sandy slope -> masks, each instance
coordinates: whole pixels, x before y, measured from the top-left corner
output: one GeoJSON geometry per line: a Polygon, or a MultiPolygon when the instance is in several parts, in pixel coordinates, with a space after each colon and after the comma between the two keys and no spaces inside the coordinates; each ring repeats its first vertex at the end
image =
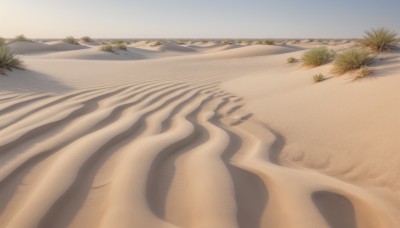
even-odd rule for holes
{"type": "MultiPolygon", "coordinates": [[[[329,65],[313,69],[305,69],[298,64],[286,65],[286,57],[300,57],[309,44],[294,46],[252,46],[227,48],[216,43],[201,46],[179,47],[175,44],[168,44],[158,51],[141,48],[144,43],[127,50],[128,55],[143,54],[141,61],[111,57],[91,47],[80,50],[64,50],[46,54],[40,50],[24,58],[29,70],[11,72],[0,78],[0,227],[24,228],[35,227],[185,227],[205,228],[238,227],[244,228],[271,227],[317,228],[398,227],[400,223],[398,216],[400,212],[398,170],[400,158],[397,140],[400,110],[397,106],[400,96],[397,88],[400,78],[396,71],[400,65],[397,52],[386,55],[373,67],[379,77],[351,84],[345,78],[332,78],[320,84],[311,84],[310,79],[313,74],[321,72],[329,75],[329,65]]],[[[341,51],[347,44],[341,44],[331,47],[341,51]]]]}

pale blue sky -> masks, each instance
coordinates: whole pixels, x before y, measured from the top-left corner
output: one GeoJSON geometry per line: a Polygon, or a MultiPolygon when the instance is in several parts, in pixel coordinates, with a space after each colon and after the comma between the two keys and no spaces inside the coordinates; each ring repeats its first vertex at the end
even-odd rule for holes
{"type": "Polygon", "coordinates": [[[262,0],[204,0],[200,1],[188,0],[72,0],[0,0],[0,36],[11,37],[22,33],[29,37],[36,38],[56,38],[71,35],[78,37],[86,35],[98,38],[228,38],[346,38],[360,37],[365,30],[375,27],[383,26],[400,32],[400,0],[262,0]]]}

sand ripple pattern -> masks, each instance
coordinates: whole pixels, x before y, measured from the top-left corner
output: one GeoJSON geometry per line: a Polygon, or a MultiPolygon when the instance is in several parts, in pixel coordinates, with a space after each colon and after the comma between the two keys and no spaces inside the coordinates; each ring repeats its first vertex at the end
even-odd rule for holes
{"type": "Polygon", "coordinates": [[[279,164],[279,153],[286,144],[282,136],[255,120],[251,113],[247,112],[241,99],[218,89],[218,81],[202,78],[195,82],[159,81],[147,81],[100,87],[76,91],[64,95],[0,93],[0,227],[17,228],[46,227],[52,228],[63,227],[142,228],[146,227],[235,228],[277,227],[316,228],[396,227],[396,219],[389,216],[388,207],[365,190],[322,174],[308,170],[288,168],[279,164]]]}

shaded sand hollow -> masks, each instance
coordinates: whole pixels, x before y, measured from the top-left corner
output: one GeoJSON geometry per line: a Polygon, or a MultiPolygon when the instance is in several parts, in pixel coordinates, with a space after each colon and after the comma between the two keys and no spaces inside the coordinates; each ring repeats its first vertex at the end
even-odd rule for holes
{"type": "MultiPolygon", "coordinates": [[[[305,50],[318,45],[301,42],[295,46],[225,45],[216,42],[182,45],[171,42],[157,48],[145,42],[132,43],[127,50],[108,53],[99,51],[97,45],[79,45],[74,47],[60,43],[44,43],[16,42],[9,47],[22,56],[29,70],[9,72],[0,78],[0,227],[15,228],[47,227],[51,228],[74,227],[129,228],[133,227],[254,228],[258,227],[285,228],[389,228],[400,227],[400,145],[398,141],[400,130],[399,53],[395,51],[384,55],[372,66],[376,76],[359,82],[351,82],[345,77],[333,78],[317,84],[311,83],[312,74],[323,73],[329,77],[330,64],[312,69],[303,68],[300,63],[286,64],[287,57],[300,57],[305,50]]],[[[352,43],[342,43],[329,47],[340,52],[352,43]]]]}

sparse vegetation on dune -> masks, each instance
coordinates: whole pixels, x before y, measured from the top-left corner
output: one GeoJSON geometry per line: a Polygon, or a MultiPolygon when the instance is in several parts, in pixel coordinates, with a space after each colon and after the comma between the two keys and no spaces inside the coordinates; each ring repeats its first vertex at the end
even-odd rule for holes
{"type": "Polygon", "coordinates": [[[0,46],[3,45],[5,45],[6,42],[4,38],[0,37],[0,46]]]}
{"type": "Polygon", "coordinates": [[[375,29],[371,29],[370,31],[366,31],[362,43],[364,46],[370,48],[372,51],[379,52],[392,49],[395,44],[398,43],[397,34],[393,31],[390,30],[386,28],[379,28],[375,29]]]}
{"type": "Polygon", "coordinates": [[[262,40],[258,41],[258,44],[265,45],[274,45],[275,43],[275,41],[273,40],[262,40]]]}
{"type": "Polygon", "coordinates": [[[350,48],[337,55],[336,56],[334,62],[334,66],[332,71],[334,74],[341,75],[345,74],[346,72],[356,70],[362,67],[371,63],[373,59],[369,54],[367,50],[363,48],[350,48]]]}
{"type": "Polygon", "coordinates": [[[230,45],[235,43],[231,40],[225,40],[225,42],[224,40],[222,44],[225,45],[230,45]]]}
{"type": "Polygon", "coordinates": [[[65,38],[64,37],[63,41],[71,44],[78,44],[78,40],[76,39],[72,36],[69,36],[65,38]]]}
{"type": "Polygon", "coordinates": [[[113,46],[109,44],[103,44],[102,46],[101,44],[100,50],[103,51],[108,52],[112,52],[110,53],[114,52],[113,46]]]}
{"type": "Polygon", "coordinates": [[[19,35],[17,35],[13,40],[14,42],[21,41],[32,41],[24,36],[26,35],[21,34],[19,35]]]}
{"type": "Polygon", "coordinates": [[[287,63],[293,63],[297,62],[297,59],[293,57],[290,57],[287,59],[287,63]]]}
{"type": "Polygon", "coordinates": [[[86,43],[94,42],[93,41],[89,36],[85,36],[81,38],[82,41],[86,43]]]}
{"type": "Polygon", "coordinates": [[[302,58],[303,62],[303,64],[307,66],[314,67],[322,65],[328,62],[329,62],[333,55],[333,53],[329,51],[326,47],[318,47],[307,51],[308,52],[305,52],[302,58]]]}
{"type": "Polygon", "coordinates": [[[117,49],[123,50],[127,50],[127,46],[123,43],[118,43],[113,46],[117,49]]]}
{"type": "Polygon", "coordinates": [[[317,74],[313,76],[313,82],[316,83],[323,81],[326,79],[323,74],[317,74]]]}
{"type": "Polygon", "coordinates": [[[122,40],[112,40],[111,43],[114,44],[124,44],[124,41],[122,40]]]}
{"type": "Polygon", "coordinates": [[[7,46],[3,44],[4,45],[0,45],[0,73],[3,74],[4,74],[5,69],[12,71],[10,70],[14,69],[24,69],[25,67],[22,61],[14,54],[13,54],[7,46]]]}
{"type": "Polygon", "coordinates": [[[160,40],[156,41],[152,46],[160,46],[166,43],[164,42],[166,41],[160,40]]]}

